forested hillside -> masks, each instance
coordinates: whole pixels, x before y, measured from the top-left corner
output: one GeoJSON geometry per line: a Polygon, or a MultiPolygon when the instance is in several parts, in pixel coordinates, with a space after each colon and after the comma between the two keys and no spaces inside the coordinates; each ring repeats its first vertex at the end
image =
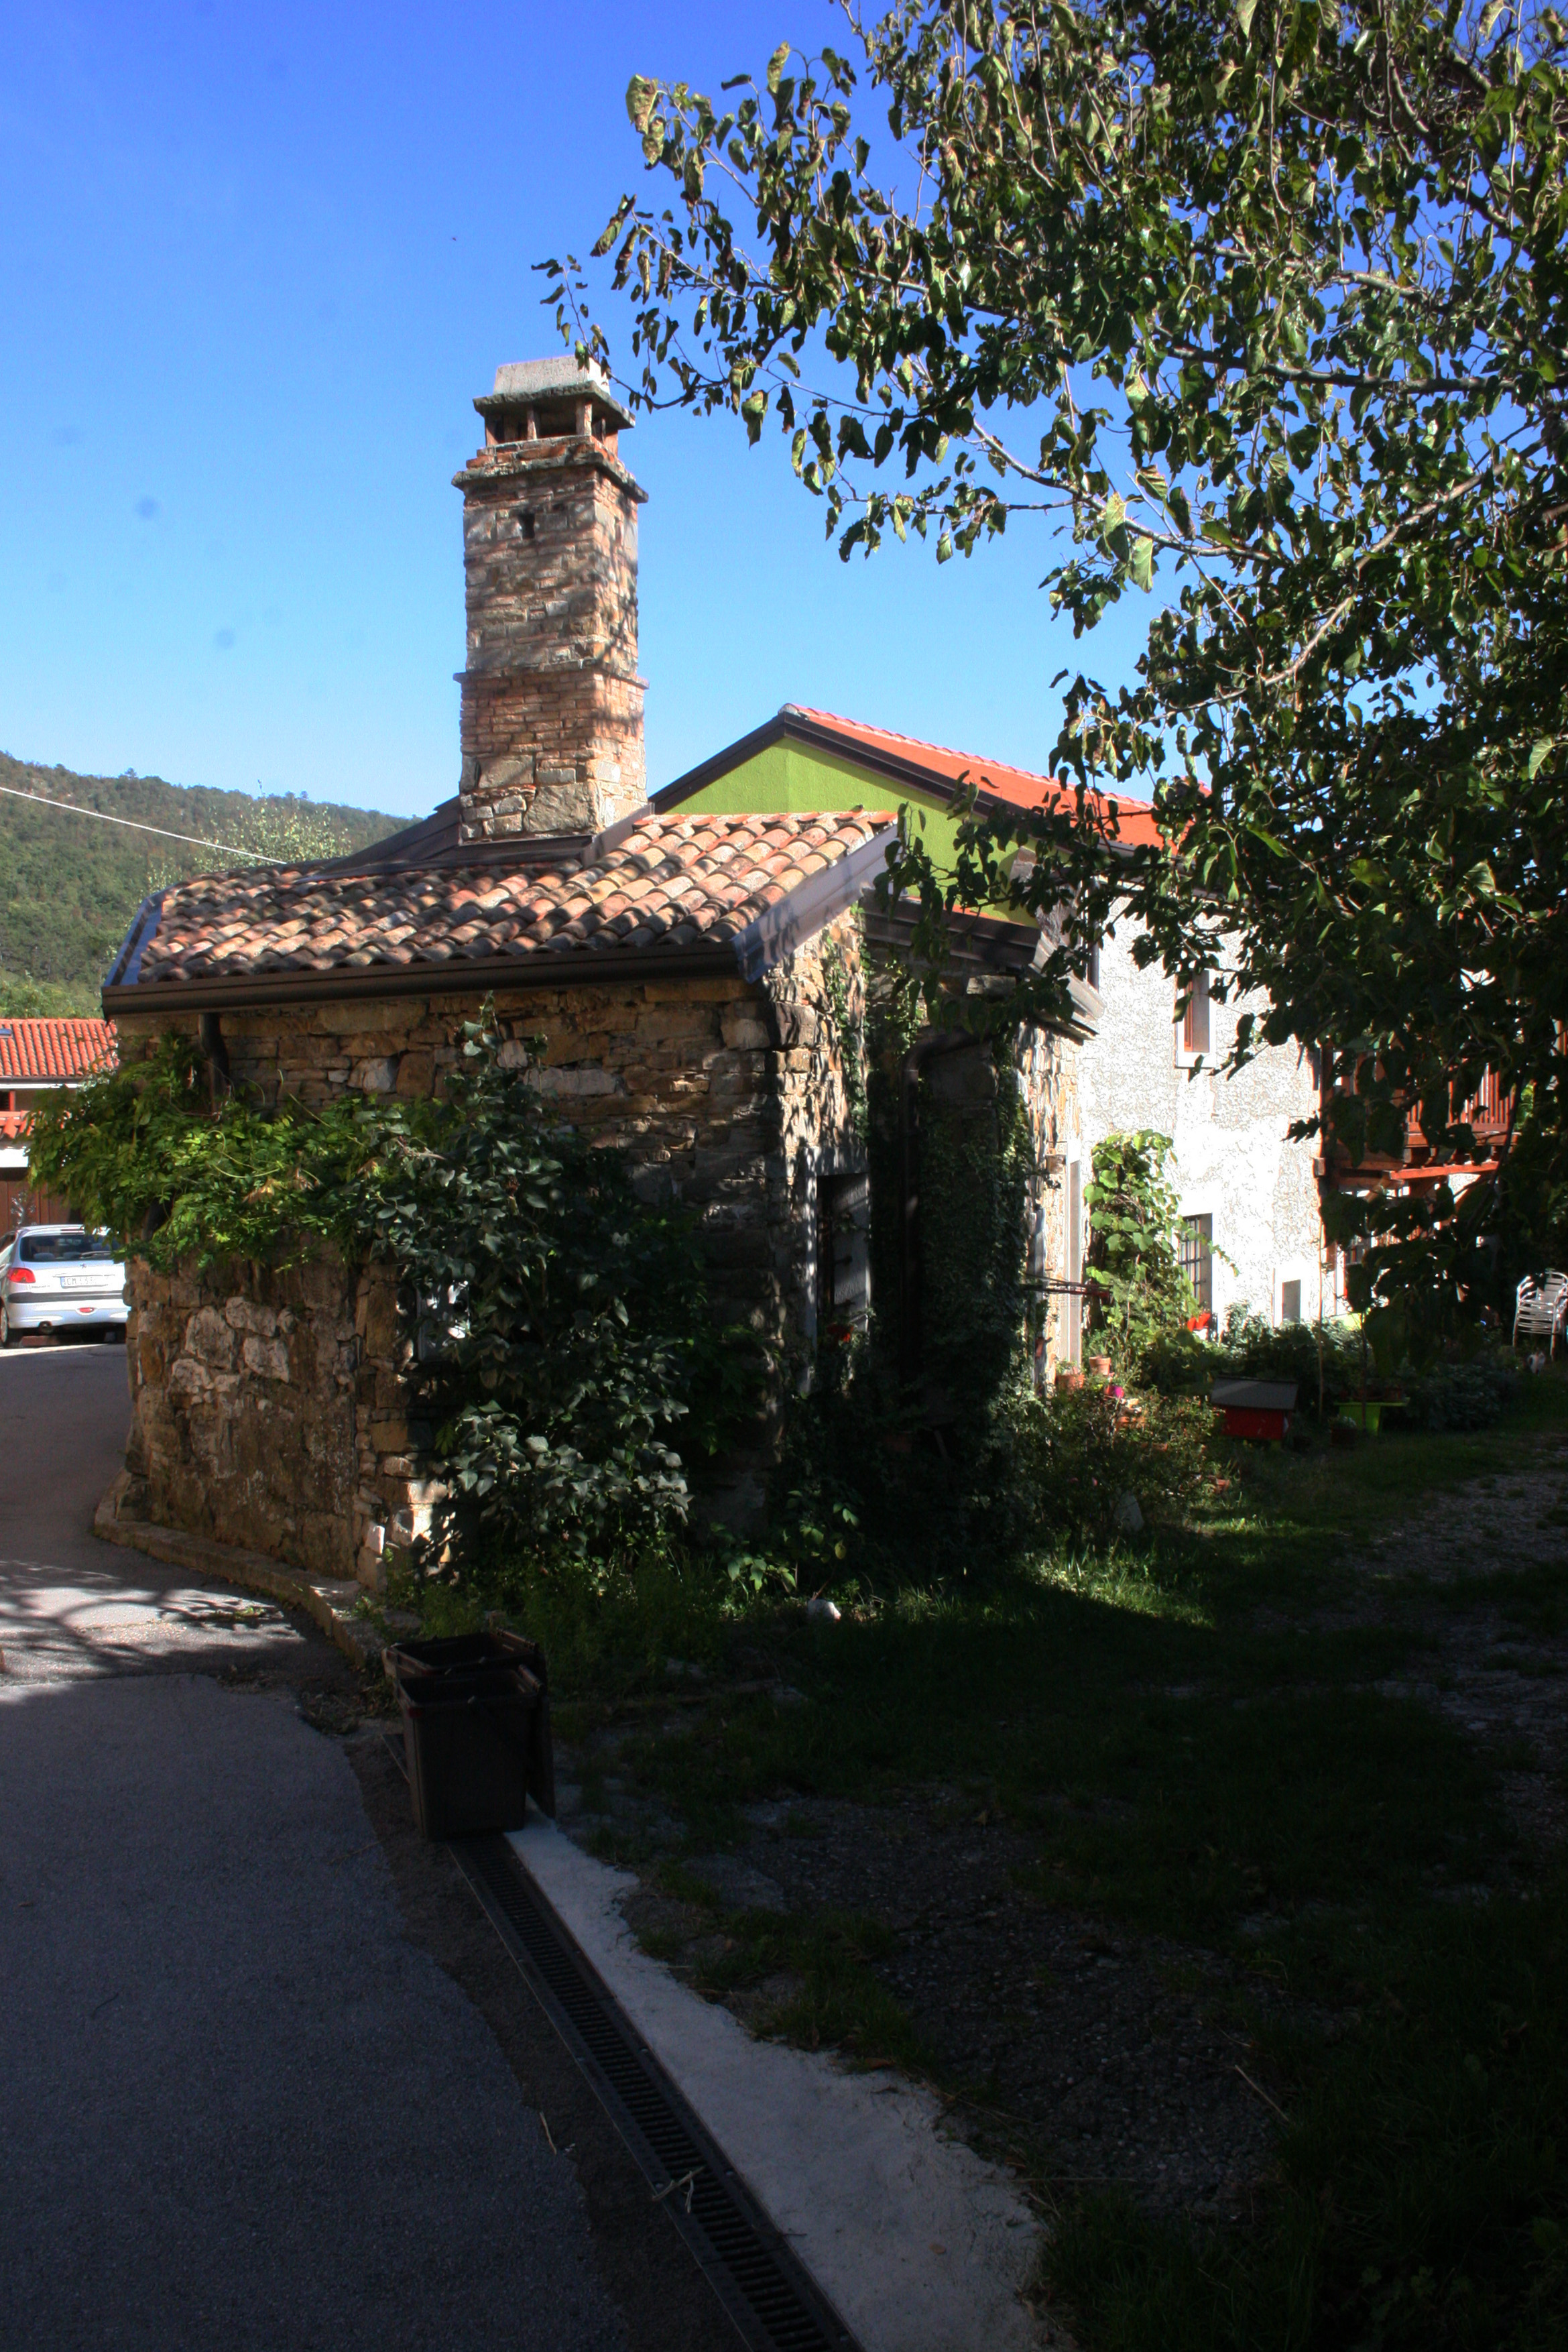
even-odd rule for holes
{"type": "Polygon", "coordinates": [[[379,840],[408,820],[291,796],[267,796],[172,785],[152,776],[92,777],[26,763],[0,754],[0,1013],[22,1016],[98,1013],[99,982],[136,908],[147,893],[188,875],[242,865],[246,850],[279,859],[331,856],[379,840]],[[206,849],[12,797],[25,792],[219,845],[206,849]]]}

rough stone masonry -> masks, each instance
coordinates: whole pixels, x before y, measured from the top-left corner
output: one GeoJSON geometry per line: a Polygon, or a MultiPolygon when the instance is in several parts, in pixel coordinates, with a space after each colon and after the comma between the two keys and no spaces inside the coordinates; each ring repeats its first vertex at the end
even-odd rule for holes
{"type": "Polygon", "coordinates": [[[467,645],[461,683],[462,838],[484,840],[512,835],[593,835],[643,803],[643,682],[637,675],[637,509],[646,497],[618,456],[618,435],[632,418],[598,375],[564,358],[500,367],[492,392],[474,404],[486,419],[486,445],[454,480],[463,493],[467,645]]]}
{"type": "MultiPolygon", "coordinates": [[[[494,1005],[504,1065],[527,1068],[541,1097],[597,1142],[624,1149],[644,1197],[677,1201],[695,1213],[719,1319],[747,1324],[786,1362],[801,1359],[815,1336],[817,1190],[827,1176],[864,1167],[845,1081],[845,1050],[822,967],[826,939],[846,981],[851,1029],[860,1019],[860,957],[854,919],[847,914],[754,983],[732,975],[568,983],[497,992],[494,1005]]],[[[133,1261],[128,1349],[133,1410],[126,1510],[266,1552],[313,1572],[382,1583],[387,1556],[427,1531],[438,1493],[407,1382],[408,1340],[390,1266],[347,1269],[330,1254],[285,1272],[242,1265],[164,1276],[133,1261]]],[[[352,1092],[430,1096],[459,1057],[464,1027],[483,1009],[477,993],[437,992],[250,1007],[223,1016],[232,1077],[267,1103],[286,1091],[309,1105],[352,1092]]],[[[718,1472],[720,1508],[742,1522],[760,1507],[772,1419],[718,1472]]],[[[150,1013],[120,1015],[121,1057],[134,1063],[162,1031],[197,1023],[150,1013]]]]}

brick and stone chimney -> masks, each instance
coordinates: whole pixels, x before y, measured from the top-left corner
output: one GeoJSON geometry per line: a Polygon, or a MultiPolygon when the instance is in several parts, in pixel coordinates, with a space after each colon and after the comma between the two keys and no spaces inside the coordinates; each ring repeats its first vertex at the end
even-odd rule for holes
{"type": "Polygon", "coordinates": [[[565,356],[499,367],[493,392],[474,401],[486,426],[485,446],[454,480],[463,492],[467,636],[462,687],[460,804],[462,838],[593,833],[640,806],[645,798],[642,681],[637,675],[637,509],[647,497],[617,456],[618,436],[632,420],[600,374],[565,356]]]}

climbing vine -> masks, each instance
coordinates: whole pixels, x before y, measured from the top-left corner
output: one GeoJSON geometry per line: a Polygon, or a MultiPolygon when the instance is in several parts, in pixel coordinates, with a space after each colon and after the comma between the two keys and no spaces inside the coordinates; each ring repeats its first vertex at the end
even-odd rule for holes
{"type": "Polygon", "coordinates": [[[40,1112],[33,1142],[33,1174],[158,1268],[242,1258],[277,1267],[331,1244],[350,1268],[375,1258],[395,1266],[408,1344],[407,1374],[431,1426],[447,1500],[432,1556],[460,1576],[484,1558],[579,1558],[597,1574],[688,1512],[690,1464],[715,1448],[731,1415],[756,1403],[756,1343],[715,1328],[691,1222],[638,1202],[621,1157],[550,1123],[525,1072],[502,1068],[488,1020],[465,1028],[462,1061],[437,1103],[350,1097],[318,1111],[287,1097],[268,1109],[239,1087],[214,1099],[206,1063],[192,1039],[165,1038],[148,1060],[93,1082],[40,1112]]]}
{"type": "Polygon", "coordinates": [[[1105,1337],[1120,1370],[1136,1371],[1151,1344],[1177,1328],[1196,1311],[1195,1294],[1179,1261],[1178,1197],[1166,1171],[1174,1147],[1171,1139],[1150,1129],[1110,1135],[1093,1148],[1092,1178],[1086,1195],[1091,1222],[1090,1269],[1105,1297],[1095,1307],[1095,1328],[1105,1337]]]}
{"type": "MultiPolygon", "coordinates": [[[[821,950],[823,985],[838,1045],[847,1103],[854,1133],[863,1144],[868,1135],[865,1020],[864,1012],[852,1003],[849,966],[842,951],[831,931],[823,934],[821,950]]],[[[858,908],[852,918],[861,947],[861,961],[864,963],[863,927],[858,908]]]]}

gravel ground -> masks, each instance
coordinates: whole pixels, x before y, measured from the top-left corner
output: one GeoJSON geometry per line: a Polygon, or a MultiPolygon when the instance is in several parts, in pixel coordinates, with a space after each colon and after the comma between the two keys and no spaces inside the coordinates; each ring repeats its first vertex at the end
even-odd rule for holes
{"type": "Polygon", "coordinates": [[[1480,1480],[1442,1497],[1356,1556],[1351,1565],[1367,1580],[1358,1615],[1371,1622],[1396,1608],[1420,1630],[1429,1664],[1424,1672],[1413,1663],[1378,1688],[1415,1697],[1433,1706],[1503,1764],[1503,1790],[1514,1824],[1533,1845],[1560,1843],[1568,1825],[1568,1626],[1521,1623],[1504,1590],[1464,1598],[1467,1585],[1523,1576],[1544,1566],[1568,1567],[1568,1455],[1553,1442],[1539,1448],[1537,1465],[1521,1474],[1480,1480]]]}
{"type": "MultiPolygon", "coordinates": [[[[930,2050],[958,2130],[1059,2189],[1113,2184],[1129,2189],[1148,2210],[1228,2221],[1243,2218],[1268,2163],[1274,2124],[1245,2034],[1228,2022],[1237,1980],[1214,1955],[1121,1932],[1039,1900],[1016,1882],[1038,1856],[1029,1838],[989,1819],[955,1818],[955,1791],[936,1788],[874,1807],[811,1799],[752,1808],[750,1839],[734,1854],[682,1856],[682,1869],[704,1882],[726,1909],[868,1915],[893,1932],[894,1950],[876,1969],[930,2050]]],[[[709,1910],[670,1896],[650,1868],[622,1907],[633,1931],[693,1981],[724,1942],[709,1910]]],[[[800,1988],[783,1971],[725,1997],[742,2021],[761,2030],[800,1988]]],[[[612,1816],[574,1817],[569,1780],[561,1826],[589,1838],[604,1827],[674,1830],[622,1794],[612,1816]]]]}
{"type": "Polygon", "coordinates": [[[952,1824],[952,1792],[881,1808],[798,1801],[789,1808],[789,1829],[763,1823],[744,1859],[775,1876],[792,1908],[867,1911],[894,1930],[898,1949],[878,1970],[936,2053],[943,2077],[974,2087],[977,2123],[989,2111],[998,2137],[1021,2125],[1062,2185],[1116,2182],[1132,2189],[1149,2208],[1237,2215],[1267,2156],[1272,2118],[1235,2071],[1248,2061],[1246,2038],[1211,2021],[1227,1980],[1210,1957],[1110,1931],[1026,1895],[1014,1879],[1035,1857],[1030,1841],[1006,1827],[972,1818],[952,1824]]]}

